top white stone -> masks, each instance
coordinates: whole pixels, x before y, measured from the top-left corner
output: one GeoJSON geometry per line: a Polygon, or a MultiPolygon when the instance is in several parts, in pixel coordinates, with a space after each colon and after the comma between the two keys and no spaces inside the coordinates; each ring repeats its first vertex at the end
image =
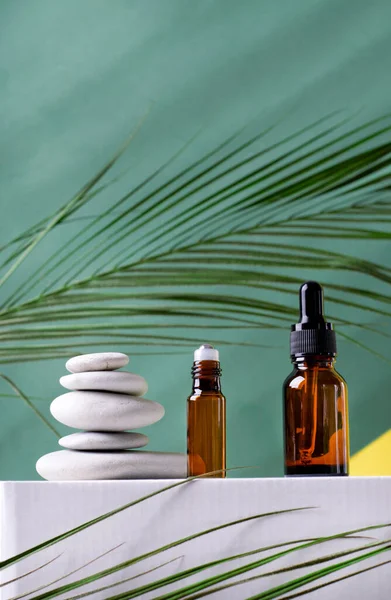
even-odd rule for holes
{"type": "Polygon", "coordinates": [[[89,371],[110,371],[118,369],[128,364],[129,360],[128,356],[122,353],[116,352],[107,352],[103,353],[95,353],[76,356],[70,359],[66,363],[66,369],[72,373],[77,373],[89,371]]]}

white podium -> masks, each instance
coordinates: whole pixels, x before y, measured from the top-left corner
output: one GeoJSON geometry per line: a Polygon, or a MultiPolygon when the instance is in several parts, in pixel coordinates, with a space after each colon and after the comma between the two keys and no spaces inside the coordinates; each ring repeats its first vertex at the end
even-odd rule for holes
{"type": "MultiPolygon", "coordinates": [[[[226,557],[292,541],[324,537],[363,527],[391,523],[391,477],[371,478],[214,479],[190,481],[150,498],[22,560],[0,572],[0,598],[4,600],[35,591],[29,598],[39,597],[48,591],[56,589],[190,535],[234,521],[270,512],[298,508],[303,510],[259,517],[220,529],[154,555],[59,597],[66,598],[128,580],[91,596],[94,600],[105,599],[132,590],[132,597],[157,598],[204,580],[266,558],[295,546],[284,546],[256,553],[201,570],[195,575],[147,593],[142,592],[142,586],[188,569],[226,557]],[[14,583],[3,584],[24,575],[14,583]]],[[[2,561],[29,548],[103,514],[167,486],[174,481],[133,481],[67,482],[1,482],[0,487],[1,535],[0,548],[2,561]]],[[[214,593],[208,597],[235,600],[250,598],[286,582],[342,561],[347,561],[372,550],[356,552],[325,563],[270,575],[266,573],[322,557],[391,539],[391,526],[359,533],[354,537],[330,540],[283,555],[277,559],[217,584],[221,586],[249,578],[253,580],[214,593]]],[[[271,596],[287,598],[305,590],[342,577],[343,580],[310,593],[309,598],[325,599],[388,600],[391,596],[391,563],[372,569],[368,568],[391,560],[391,549],[285,594],[271,596]],[[345,576],[365,568],[367,572],[351,577],[345,576]]]]}

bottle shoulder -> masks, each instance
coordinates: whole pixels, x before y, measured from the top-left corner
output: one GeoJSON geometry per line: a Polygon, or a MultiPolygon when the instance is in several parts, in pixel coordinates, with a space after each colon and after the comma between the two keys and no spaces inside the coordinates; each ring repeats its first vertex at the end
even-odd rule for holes
{"type": "Polygon", "coordinates": [[[347,383],[341,374],[333,368],[299,369],[301,368],[294,367],[290,374],[286,378],[283,384],[283,389],[292,388],[300,389],[304,385],[305,381],[316,375],[318,385],[327,385],[338,386],[336,387],[347,389],[347,383]]]}
{"type": "Polygon", "coordinates": [[[195,390],[188,398],[187,400],[189,401],[213,399],[215,398],[220,399],[225,401],[226,399],[224,395],[220,392],[211,390],[195,390]]]}
{"type": "Polygon", "coordinates": [[[334,368],[334,374],[336,377],[341,383],[344,387],[347,387],[347,383],[343,376],[337,371],[334,368]]]}

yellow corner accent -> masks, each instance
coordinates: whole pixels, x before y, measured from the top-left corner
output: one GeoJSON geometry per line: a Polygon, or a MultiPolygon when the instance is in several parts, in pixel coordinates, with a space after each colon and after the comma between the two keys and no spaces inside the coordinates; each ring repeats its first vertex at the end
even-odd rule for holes
{"type": "Polygon", "coordinates": [[[354,476],[391,476],[391,429],[362,449],[351,458],[350,467],[350,474],[354,476]]]}

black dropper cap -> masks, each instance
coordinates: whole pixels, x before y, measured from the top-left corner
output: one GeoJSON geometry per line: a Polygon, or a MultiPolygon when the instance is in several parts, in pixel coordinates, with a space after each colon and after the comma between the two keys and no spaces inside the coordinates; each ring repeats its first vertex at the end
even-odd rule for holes
{"type": "Polygon", "coordinates": [[[325,321],[323,307],[323,290],[320,284],[314,281],[310,281],[303,284],[300,289],[300,322],[292,326],[290,340],[290,354],[294,357],[305,355],[322,355],[335,356],[337,352],[336,343],[336,337],[331,323],[325,321]]]}

